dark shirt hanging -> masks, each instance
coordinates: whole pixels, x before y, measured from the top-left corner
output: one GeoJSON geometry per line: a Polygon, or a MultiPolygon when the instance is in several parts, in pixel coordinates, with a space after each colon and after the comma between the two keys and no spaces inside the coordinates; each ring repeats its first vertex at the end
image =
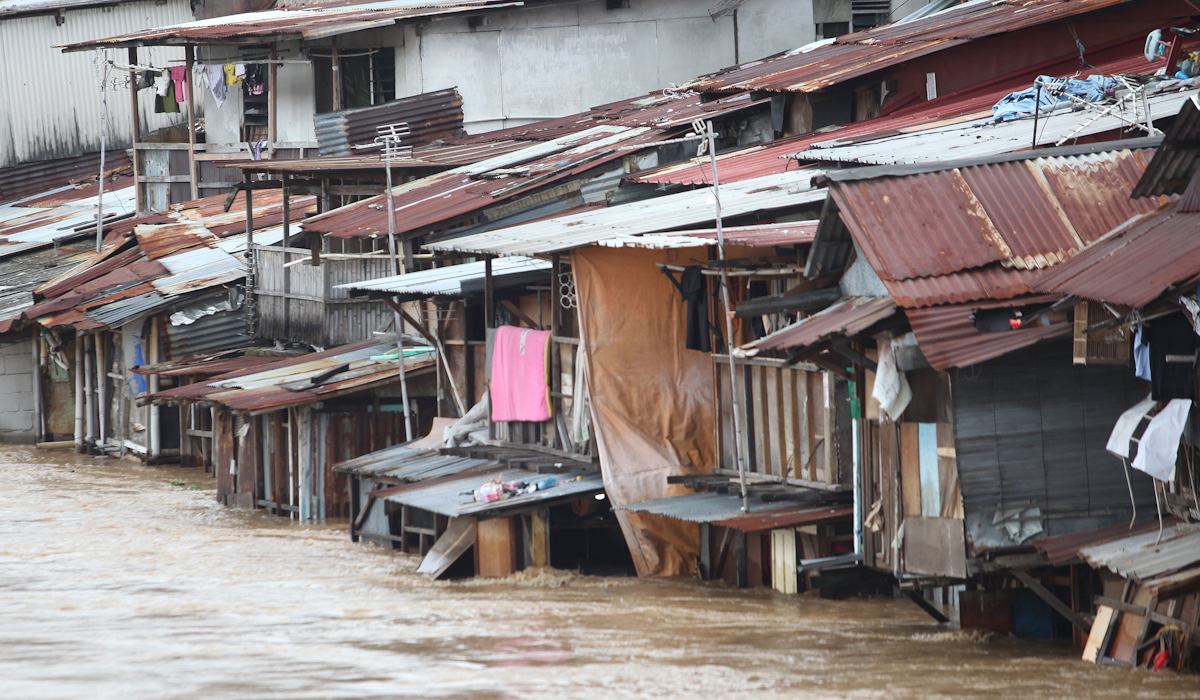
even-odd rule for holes
{"type": "Polygon", "coordinates": [[[687,324],[685,346],[688,349],[712,352],[709,332],[707,296],[707,285],[700,267],[688,267],[682,273],[678,283],[668,269],[664,267],[663,271],[679,291],[683,300],[687,303],[687,324]]]}
{"type": "Polygon", "coordinates": [[[1189,319],[1184,314],[1175,314],[1154,320],[1143,326],[1143,339],[1150,347],[1151,397],[1159,402],[1174,399],[1193,399],[1195,395],[1192,378],[1194,361],[1199,339],[1189,319]]]}
{"type": "MultiPolygon", "coordinates": [[[[751,281],[748,287],[747,299],[754,299],[769,296],[768,286],[765,281],[751,281]]],[[[757,339],[767,336],[763,315],[751,317],[751,326],[753,337],[757,339]]]]}

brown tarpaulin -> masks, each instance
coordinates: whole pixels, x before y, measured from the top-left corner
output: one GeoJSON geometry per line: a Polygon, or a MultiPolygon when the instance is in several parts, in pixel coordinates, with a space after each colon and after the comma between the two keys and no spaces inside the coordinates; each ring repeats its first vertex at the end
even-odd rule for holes
{"type": "MultiPolygon", "coordinates": [[[[615,506],[688,493],[682,486],[667,484],[667,475],[707,473],[716,465],[712,355],[685,348],[685,303],[655,262],[693,266],[692,258],[706,259],[702,248],[671,251],[591,247],[574,251],[572,257],[596,439],[607,494],[615,506]]],[[[698,552],[698,526],[690,522],[622,511],[616,512],[640,577],[692,574],[698,552]]]]}

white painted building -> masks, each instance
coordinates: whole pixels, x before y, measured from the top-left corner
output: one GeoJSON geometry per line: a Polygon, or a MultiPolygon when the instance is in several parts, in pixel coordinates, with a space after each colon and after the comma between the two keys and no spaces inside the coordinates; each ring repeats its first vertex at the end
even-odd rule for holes
{"type": "MultiPolygon", "coordinates": [[[[748,0],[716,21],[709,15],[717,0],[593,0],[504,8],[473,16],[447,15],[308,42],[292,41],[278,44],[281,58],[298,61],[279,66],[278,142],[297,144],[315,142],[312,113],[333,109],[328,95],[332,74],[329,59],[336,41],[343,76],[356,59],[374,82],[377,102],[456,86],[463,97],[467,132],[476,133],[577,113],[594,106],[659,90],[715,70],[810,43],[815,35],[812,0],[748,0]]],[[[206,92],[203,106],[209,143],[242,142],[243,105],[241,92],[232,90],[220,109],[206,92]]],[[[199,61],[244,60],[251,50],[232,47],[201,47],[197,52],[199,61]]]]}

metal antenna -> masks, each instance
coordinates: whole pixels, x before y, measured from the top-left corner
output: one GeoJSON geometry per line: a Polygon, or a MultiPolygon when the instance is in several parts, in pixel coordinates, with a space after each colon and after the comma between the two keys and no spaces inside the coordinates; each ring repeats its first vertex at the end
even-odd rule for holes
{"type": "Polygon", "coordinates": [[[726,339],[730,373],[736,460],[739,477],[743,512],[748,512],[748,497],[741,417],[740,402],[738,398],[738,373],[734,355],[733,320],[728,270],[723,263],[725,259],[723,225],[716,157],[715,132],[711,122],[696,120],[692,125],[694,133],[705,137],[698,147],[697,158],[702,157],[706,148],[711,162],[713,182],[712,187],[715,204],[715,219],[717,236],[718,258],[722,263],[720,270],[722,300],[725,312],[726,339]]]}

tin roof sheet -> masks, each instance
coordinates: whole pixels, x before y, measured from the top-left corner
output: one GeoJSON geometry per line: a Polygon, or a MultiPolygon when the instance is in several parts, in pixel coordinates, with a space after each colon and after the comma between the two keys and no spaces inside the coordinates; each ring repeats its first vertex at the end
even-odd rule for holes
{"type": "Polygon", "coordinates": [[[1031,345],[1043,340],[1068,335],[1072,332],[1072,323],[1060,323],[1043,326],[1039,325],[1000,332],[981,333],[975,327],[972,315],[977,309],[1053,302],[1059,297],[1033,297],[992,303],[955,304],[917,309],[906,309],[905,313],[922,352],[934,368],[944,370],[954,367],[968,367],[1031,345]]]}
{"type": "MultiPolygon", "coordinates": [[[[1059,566],[1080,558],[1080,550],[1086,548],[1108,543],[1153,531],[1157,533],[1160,525],[1157,519],[1142,521],[1133,525],[1124,524],[1088,531],[1032,540],[1030,543],[1044,552],[1052,565],[1059,566]]],[[[1168,524],[1174,524],[1174,519],[1168,524]]]]}
{"type": "Polygon", "coordinates": [[[781,349],[810,346],[835,336],[852,336],[868,329],[875,324],[894,315],[897,307],[891,298],[856,297],[840,301],[818,313],[800,320],[753,342],[749,346],[764,349],[781,349]]]}
{"type": "Polygon", "coordinates": [[[1190,99],[1181,104],[1175,118],[1164,137],[1163,142],[1132,193],[1132,197],[1147,197],[1160,195],[1181,194],[1200,167],[1200,106],[1197,94],[1193,93],[1190,99]]]}
{"type": "MultiPolygon", "coordinates": [[[[813,242],[818,222],[814,220],[800,222],[724,227],[722,233],[726,244],[760,248],[809,244],[813,242]]],[[[717,240],[716,228],[708,229],[693,229],[635,236],[626,235],[598,242],[599,245],[610,247],[639,247],[653,249],[687,248],[714,245],[717,240]]]]}
{"type": "Polygon", "coordinates": [[[1121,0],[1028,0],[1024,2],[970,2],[930,16],[901,24],[891,24],[829,40],[819,41],[773,57],[743,64],[689,82],[682,87],[700,91],[758,90],[782,92],[812,92],[973,40],[1060,20],[1121,4],[1121,0]]]}
{"type": "MultiPolygon", "coordinates": [[[[494,254],[503,256],[543,254],[611,241],[610,245],[619,245],[628,238],[706,223],[715,220],[714,202],[706,189],[699,189],[496,230],[426,243],[425,248],[494,254]]],[[[731,217],[763,210],[778,209],[821,201],[825,191],[813,188],[811,181],[817,171],[794,171],[789,173],[743,181],[721,188],[722,215],[731,217]]]]}
{"type": "MultiPolygon", "coordinates": [[[[14,255],[54,245],[56,239],[79,238],[94,234],[99,197],[97,184],[76,188],[61,188],[53,192],[0,205],[0,258],[14,255]]],[[[135,192],[131,178],[121,178],[114,182],[105,182],[103,216],[107,219],[116,216],[133,214],[135,206],[135,192]]]]}
{"type": "Polygon", "coordinates": [[[408,146],[418,146],[444,139],[451,139],[463,135],[462,97],[454,87],[392,100],[378,105],[314,114],[315,131],[320,154],[324,156],[349,156],[356,152],[355,147],[373,143],[377,135],[376,127],[400,123],[408,124],[409,133],[402,141],[408,146]]]}
{"type": "MultiPolygon", "coordinates": [[[[373,280],[337,285],[338,289],[381,292],[399,295],[409,295],[459,297],[476,292],[482,292],[486,271],[486,263],[481,261],[466,263],[410,273],[373,280]]],[[[552,268],[551,262],[523,257],[498,258],[492,262],[492,274],[495,281],[502,284],[505,278],[517,276],[523,277],[534,273],[543,278],[552,268]]]]}
{"type": "MultiPolygon", "coordinates": [[[[157,403],[168,401],[209,401],[221,404],[235,411],[267,410],[308,403],[356,392],[397,381],[398,363],[393,359],[371,359],[395,351],[395,341],[384,338],[363,341],[296,358],[285,359],[269,364],[214,377],[207,380],[157,393],[146,398],[157,403]],[[314,377],[320,381],[316,386],[312,382],[314,377]],[[337,373],[323,377],[333,370],[337,373]]],[[[405,366],[408,371],[432,369],[436,361],[431,351],[405,357],[405,366]]]]}
{"type": "Polygon", "coordinates": [[[258,367],[280,361],[280,357],[260,355],[238,354],[242,351],[223,351],[204,355],[196,356],[133,368],[132,372],[145,375],[154,374],[169,377],[202,376],[214,376],[258,367]]]}
{"type": "MultiPolygon", "coordinates": [[[[602,125],[550,141],[538,143],[479,162],[413,181],[393,188],[396,232],[403,233],[424,228],[449,225],[454,219],[593,168],[627,154],[618,147],[651,143],[666,138],[662,133],[649,128],[602,125]]],[[[306,220],[302,226],[306,230],[343,238],[388,235],[387,195],[379,195],[306,220]]]]}
{"type": "Polygon", "coordinates": [[[981,299],[1002,299],[1030,292],[1034,276],[1028,272],[1060,263],[1132,216],[1155,208],[1155,200],[1130,200],[1127,195],[1148,162],[1146,151],[1125,149],[1094,152],[1049,151],[1046,157],[1015,153],[983,162],[977,160],[957,161],[934,165],[867,168],[829,173],[830,195],[844,223],[866,259],[899,304],[907,308],[981,299]]]}
{"type": "Polygon", "coordinates": [[[252,37],[271,38],[288,37],[311,40],[390,25],[402,20],[519,5],[523,3],[498,0],[379,0],[372,2],[315,8],[279,9],[234,14],[110,37],[71,43],[56,47],[68,52],[99,48],[201,44],[228,44],[252,37]]]}
{"type": "MultiPolygon", "coordinates": [[[[250,172],[280,172],[295,173],[318,172],[355,172],[363,175],[374,174],[382,177],[386,165],[384,160],[377,155],[360,155],[336,156],[296,159],[282,159],[231,161],[218,161],[213,164],[220,168],[235,168],[250,172]]],[[[442,169],[473,164],[500,155],[527,147],[527,142],[512,140],[503,140],[491,142],[430,146],[414,149],[411,159],[391,160],[392,169],[442,169]]]]}
{"type": "Polygon", "coordinates": [[[575,500],[603,492],[604,487],[601,475],[597,472],[567,472],[550,475],[516,469],[466,475],[456,479],[441,479],[429,484],[416,483],[411,486],[385,490],[387,500],[452,517],[466,516],[487,517],[516,510],[533,509],[552,501],[575,500]],[[548,479],[555,479],[555,486],[489,503],[475,502],[473,494],[474,490],[495,478],[508,482],[536,483],[548,479]]]}
{"type": "Polygon", "coordinates": [[[1169,202],[1154,212],[1132,219],[1066,262],[1038,276],[1029,284],[1040,291],[1075,295],[1083,298],[1140,308],[1151,302],[1173,286],[1194,280],[1200,273],[1200,213],[1178,212],[1178,202],[1169,202]]]}
{"type": "Polygon", "coordinates": [[[1157,529],[1118,540],[1083,548],[1079,552],[1087,562],[1096,568],[1106,567],[1122,576],[1142,581],[1190,567],[1200,561],[1200,529],[1194,524],[1178,524],[1164,529],[1160,537],[1157,529]]]}
{"type": "Polygon", "coordinates": [[[748,511],[743,511],[741,495],[710,492],[700,492],[618,506],[616,509],[662,516],[698,523],[712,523],[749,532],[823,522],[852,516],[853,508],[842,505],[820,504],[785,505],[775,502],[764,502],[758,499],[750,499],[748,511]]]}

